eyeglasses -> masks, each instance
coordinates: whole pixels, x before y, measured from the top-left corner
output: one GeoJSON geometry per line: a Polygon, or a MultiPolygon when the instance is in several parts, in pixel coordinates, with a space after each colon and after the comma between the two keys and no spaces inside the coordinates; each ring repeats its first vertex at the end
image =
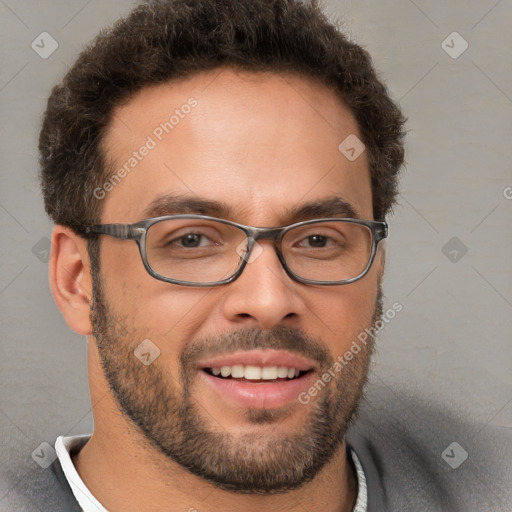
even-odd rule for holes
{"type": "Polygon", "coordinates": [[[207,216],[190,214],[181,214],[147,219],[134,224],[103,224],[86,227],[86,234],[105,234],[121,240],[133,240],[137,242],[144,266],[149,274],[158,280],[179,285],[203,287],[221,285],[231,283],[239,277],[247,264],[262,250],[257,241],[265,239],[272,240],[279,260],[290,277],[300,283],[325,286],[348,284],[362,278],[369,270],[374,260],[378,243],[388,236],[388,226],[386,222],[345,218],[330,218],[309,220],[275,228],[251,227],[225,220],[207,216]]]}

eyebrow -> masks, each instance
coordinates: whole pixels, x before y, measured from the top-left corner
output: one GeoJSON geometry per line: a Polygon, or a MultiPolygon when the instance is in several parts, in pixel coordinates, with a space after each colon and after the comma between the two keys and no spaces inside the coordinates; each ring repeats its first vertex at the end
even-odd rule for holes
{"type": "Polygon", "coordinates": [[[355,208],[341,196],[333,196],[331,197],[314,201],[297,206],[289,210],[287,216],[287,220],[291,223],[318,218],[340,217],[349,218],[359,218],[355,208]]]}
{"type": "Polygon", "coordinates": [[[152,201],[143,212],[145,218],[177,214],[195,214],[211,216],[223,218],[228,218],[232,216],[232,210],[226,203],[218,201],[203,199],[198,197],[169,194],[159,196],[152,201]]]}
{"type": "MultiPolygon", "coordinates": [[[[225,202],[205,199],[199,197],[169,194],[157,196],[143,211],[144,218],[148,218],[178,214],[196,214],[228,219],[236,221],[233,208],[225,202]]],[[[342,217],[347,218],[359,218],[355,208],[341,196],[332,196],[327,198],[313,201],[292,207],[286,211],[283,220],[284,225],[317,218],[342,217]]]]}

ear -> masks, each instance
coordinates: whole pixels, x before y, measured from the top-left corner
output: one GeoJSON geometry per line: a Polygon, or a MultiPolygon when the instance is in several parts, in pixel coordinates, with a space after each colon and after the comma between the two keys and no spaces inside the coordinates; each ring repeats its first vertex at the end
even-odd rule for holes
{"type": "Polygon", "coordinates": [[[92,303],[92,281],[87,246],[87,241],[65,226],[58,225],[53,229],[49,271],[51,289],[55,300],[69,327],[79,334],[88,335],[92,334],[92,327],[90,319],[90,307],[92,303]]]}

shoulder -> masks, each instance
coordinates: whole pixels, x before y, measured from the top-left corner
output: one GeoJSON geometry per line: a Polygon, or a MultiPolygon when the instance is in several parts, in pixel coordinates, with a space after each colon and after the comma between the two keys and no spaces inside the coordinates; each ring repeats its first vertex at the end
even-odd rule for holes
{"type": "Polygon", "coordinates": [[[486,425],[478,425],[460,418],[441,406],[397,392],[371,390],[361,406],[358,417],[347,436],[347,442],[357,453],[366,475],[368,491],[368,512],[379,512],[400,510],[419,511],[445,511],[492,510],[496,512],[506,512],[511,510],[512,494],[509,484],[512,472],[510,467],[512,440],[509,428],[486,425]]]}
{"type": "Polygon", "coordinates": [[[33,463],[23,475],[18,475],[19,479],[12,482],[6,482],[12,484],[9,490],[0,500],[0,509],[5,510],[13,510],[27,512],[45,510],[50,510],[54,512],[81,512],[81,508],[78,504],[63,472],[59,459],[57,458],[48,468],[44,469],[33,463]]]}

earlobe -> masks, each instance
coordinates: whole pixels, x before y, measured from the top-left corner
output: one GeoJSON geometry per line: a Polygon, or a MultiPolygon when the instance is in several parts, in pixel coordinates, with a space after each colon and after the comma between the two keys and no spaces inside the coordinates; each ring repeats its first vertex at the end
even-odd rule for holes
{"type": "Polygon", "coordinates": [[[90,335],[92,331],[90,316],[90,307],[92,299],[92,282],[86,241],[66,226],[56,225],[53,231],[52,238],[52,246],[50,260],[50,284],[54,298],[60,310],[71,329],[82,335],[90,335]]]}

